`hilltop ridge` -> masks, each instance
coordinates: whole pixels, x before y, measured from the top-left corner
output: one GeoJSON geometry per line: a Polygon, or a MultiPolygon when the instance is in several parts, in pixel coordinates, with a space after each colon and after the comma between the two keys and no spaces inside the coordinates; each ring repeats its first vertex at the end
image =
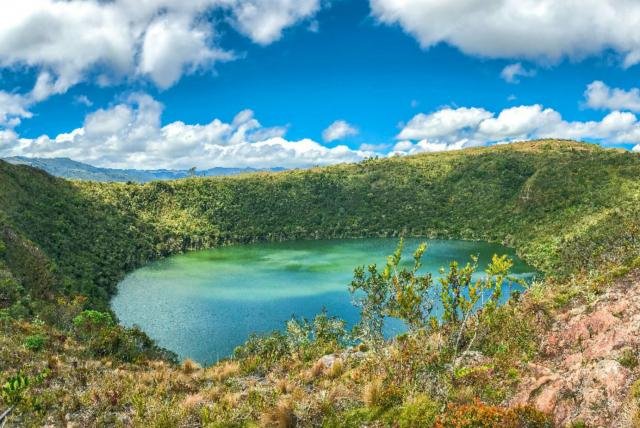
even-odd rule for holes
{"type": "Polygon", "coordinates": [[[248,168],[233,168],[217,167],[194,171],[184,170],[159,169],[155,170],[102,168],[94,166],[67,158],[35,158],[18,156],[1,159],[7,162],[17,165],[28,165],[43,170],[52,175],[68,179],[107,182],[125,182],[130,181],[142,183],[157,180],[172,180],[194,176],[200,177],[233,175],[264,171],[281,171],[285,169],[277,167],[264,169],[248,168]]]}

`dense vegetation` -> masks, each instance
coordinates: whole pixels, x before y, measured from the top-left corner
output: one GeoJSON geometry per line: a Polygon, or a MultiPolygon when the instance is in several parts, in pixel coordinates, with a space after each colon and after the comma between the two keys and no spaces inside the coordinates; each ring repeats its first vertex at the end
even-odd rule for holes
{"type": "MultiPolygon", "coordinates": [[[[7,406],[22,400],[15,413],[26,423],[78,421],[82,424],[201,425],[224,423],[304,424],[353,425],[407,421],[403,426],[473,426],[474,419],[514,426],[526,419],[546,427],[545,418],[530,409],[497,408],[518,382],[518,364],[535,356],[538,329],[544,328],[545,315],[571,300],[596,292],[608,279],[640,264],[640,155],[566,141],[542,141],[479,149],[387,159],[371,159],[360,163],[305,170],[139,184],[68,182],[32,168],[0,162],[0,321],[4,334],[0,341],[0,374],[10,381],[2,398],[7,406]],[[203,370],[188,362],[181,368],[172,365],[171,356],[154,346],[141,331],[120,328],[108,312],[108,301],[123,274],[149,260],[184,251],[238,242],[362,236],[416,236],[500,241],[515,248],[520,256],[546,274],[545,284],[536,284],[526,297],[480,315],[484,331],[473,347],[487,360],[479,368],[468,369],[462,361],[451,366],[452,349],[446,345],[447,327],[431,330],[419,329],[379,350],[343,348],[349,344],[335,320],[327,318],[291,326],[284,334],[252,339],[238,352],[237,359],[203,370]],[[327,368],[316,363],[317,358],[335,351],[340,357],[327,368]]],[[[354,280],[364,287],[367,279],[362,271],[354,280]]]]}

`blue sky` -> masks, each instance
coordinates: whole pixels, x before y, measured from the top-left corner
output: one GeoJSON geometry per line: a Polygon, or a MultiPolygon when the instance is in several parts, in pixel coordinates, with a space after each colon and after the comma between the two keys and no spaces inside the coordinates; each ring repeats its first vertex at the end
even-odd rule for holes
{"type": "Polygon", "coordinates": [[[640,149],[640,125],[635,117],[640,108],[638,53],[640,49],[640,6],[621,0],[585,0],[596,4],[589,13],[582,2],[570,0],[561,6],[551,0],[529,1],[495,0],[501,9],[493,12],[475,0],[453,0],[442,5],[432,0],[348,0],[322,1],[201,0],[182,3],[170,0],[147,0],[147,11],[139,11],[131,0],[117,0],[108,7],[96,1],[72,1],[63,6],[55,0],[27,0],[24,7],[6,4],[0,5],[0,25],[0,90],[0,155],[65,156],[103,166],[152,168],[198,166],[304,166],[357,160],[367,156],[455,149],[548,136],[573,138],[629,149],[640,149]],[[44,37],[34,36],[34,13],[38,11],[50,28],[44,37]],[[85,24],[88,14],[97,20],[92,27],[85,24]]]}

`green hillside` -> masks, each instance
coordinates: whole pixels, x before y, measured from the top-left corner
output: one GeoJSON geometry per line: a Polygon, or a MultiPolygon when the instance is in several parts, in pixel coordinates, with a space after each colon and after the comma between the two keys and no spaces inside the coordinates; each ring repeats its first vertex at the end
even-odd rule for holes
{"type": "Polygon", "coordinates": [[[583,270],[603,270],[611,264],[626,263],[638,253],[638,244],[634,238],[638,222],[640,190],[640,155],[576,143],[540,142],[391,159],[370,160],[357,164],[288,172],[252,174],[235,177],[193,179],[138,184],[67,182],[33,169],[0,163],[0,203],[4,228],[13,230],[37,244],[69,280],[67,285],[103,299],[112,292],[120,276],[145,261],[168,254],[235,242],[271,240],[374,236],[418,236],[499,241],[515,247],[523,258],[548,274],[559,276],[583,270]]]}
{"type": "MultiPolygon", "coordinates": [[[[52,177],[37,169],[0,162],[0,319],[13,346],[34,331],[34,315],[44,321],[47,334],[66,334],[74,328],[70,320],[82,309],[107,310],[109,299],[122,275],[147,261],[179,252],[238,242],[376,236],[414,236],[495,241],[514,247],[522,258],[545,273],[547,284],[555,284],[561,292],[577,277],[599,281],[625,271],[640,261],[640,155],[576,142],[548,140],[451,152],[382,159],[315,169],[137,184],[74,182],[52,177]],[[78,301],[78,294],[89,298],[78,301]]],[[[113,355],[128,363],[164,355],[139,332],[114,327],[113,355]],[[124,352],[121,343],[134,343],[124,352]]],[[[0,353],[0,373],[15,373],[23,357],[32,372],[37,366],[38,352],[6,349],[0,353]]],[[[83,347],[92,347],[77,336],[76,355],[84,355],[83,347]]],[[[52,411],[43,403],[42,416],[52,411]]]]}

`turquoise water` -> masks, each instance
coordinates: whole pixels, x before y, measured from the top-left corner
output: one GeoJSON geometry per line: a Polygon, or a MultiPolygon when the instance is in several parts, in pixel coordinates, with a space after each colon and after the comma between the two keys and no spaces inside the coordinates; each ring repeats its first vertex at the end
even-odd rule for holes
{"type": "MultiPolygon", "coordinates": [[[[349,240],[302,241],[231,246],[179,255],[149,264],[131,273],[120,283],[117,294],[112,301],[112,307],[123,324],[129,326],[138,325],[162,346],[175,352],[182,358],[192,358],[202,363],[210,363],[230,355],[235,347],[243,343],[252,332],[261,333],[283,328],[285,322],[294,315],[311,318],[325,307],[331,315],[338,315],[352,325],[358,320],[358,310],[352,306],[348,288],[356,266],[374,263],[383,264],[396,247],[398,239],[358,239],[349,240]]],[[[499,245],[480,242],[430,240],[423,261],[423,271],[428,271],[437,276],[439,268],[447,266],[451,260],[466,262],[471,254],[478,254],[482,271],[493,254],[510,254],[516,262],[512,273],[527,277],[533,275],[534,270],[515,257],[513,251],[499,245]]],[[[410,239],[405,241],[405,252],[408,257],[422,240],[410,239]]],[[[398,322],[391,322],[387,327],[387,335],[403,328],[398,322]]]]}

